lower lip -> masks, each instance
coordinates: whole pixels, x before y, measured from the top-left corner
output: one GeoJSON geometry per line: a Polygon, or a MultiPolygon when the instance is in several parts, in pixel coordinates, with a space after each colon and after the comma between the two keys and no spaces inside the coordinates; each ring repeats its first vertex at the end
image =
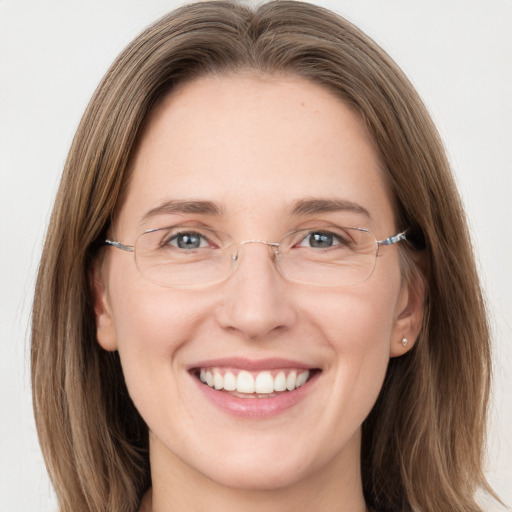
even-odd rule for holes
{"type": "Polygon", "coordinates": [[[277,415],[282,412],[293,407],[303,400],[311,390],[319,376],[320,372],[313,375],[304,385],[292,391],[285,392],[273,397],[265,398],[241,398],[224,391],[219,391],[204,384],[193,376],[193,378],[206,398],[216,406],[225,411],[233,415],[246,418],[263,418],[277,415]]]}

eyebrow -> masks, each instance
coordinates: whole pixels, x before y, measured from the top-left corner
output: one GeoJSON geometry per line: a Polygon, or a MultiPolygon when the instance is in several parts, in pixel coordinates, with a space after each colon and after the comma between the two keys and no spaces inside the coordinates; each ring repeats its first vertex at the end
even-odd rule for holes
{"type": "Polygon", "coordinates": [[[141,219],[141,225],[157,215],[166,214],[200,214],[214,216],[220,216],[222,213],[222,209],[216,204],[210,201],[196,200],[167,200],[144,214],[141,219]]]}
{"type": "Polygon", "coordinates": [[[332,198],[310,198],[296,201],[290,206],[289,213],[292,215],[304,216],[308,215],[341,211],[346,211],[364,215],[369,218],[371,217],[369,212],[365,208],[358,204],[347,200],[332,198]]]}
{"type": "MultiPolygon", "coordinates": [[[[368,211],[360,205],[351,201],[341,199],[325,198],[309,198],[295,201],[287,210],[290,215],[304,216],[309,215],[341,211],[348,211],[363,215],[369,218],[371,217],[368,211]]],[[[198,200],[167,200],[144,214],[141,219],[141,225],[158,215],[165,214],[199,214],[213,216],[221,216],[223,213],[222,208],[212,201],[198,200]]]]}

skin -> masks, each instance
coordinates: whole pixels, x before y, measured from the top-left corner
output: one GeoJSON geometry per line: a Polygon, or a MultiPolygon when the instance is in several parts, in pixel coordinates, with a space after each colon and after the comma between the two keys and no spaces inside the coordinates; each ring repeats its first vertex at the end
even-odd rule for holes
{"type": "MultiPolygon", "coordinates": [[[[227,281],[198,289],[165,288],[142,278],[135,265],[133,254],[110,248],[95,273],[97,339],[105,350],[118,350],[130,395],[150,430],[150,454],[153,488],[144,503],[145,510],[162,512],[178,510],[203,511],[365,511],[359,464],[361,425],[378,396],[390,357],[400,356],[414,345],[421,323],[421,292],[409,289],[400,275],[398,247],[382,247],[373,276],[365,282],[341,288],[328,288],[287,282],[275,268],[269,249],[259,243],[242,246],[240,265],[227,281]],[[272,417],[238,418],[220,409],[205,398],[187,368],[199,361],[237,356],[255,360],[278,357],[292,359],[323,370],[300,403],[272,417]],[[405,336],[410,341],[406,348],[399,341],[405,336]]],[[[207,224],[230,234],[236,242],[252,238],[276,241],[290,230],[315,223],[335,222],[369,228],[379,240],[398,232],[378,155],[359,116],[324,88],[299,78],[230,75],[201,78],[175,91],[153,111],[131,164],[133,172],[126,197],[117,214],[112,238],[131,245],[142,231],[180,221],[207,224]],[[349,200],[367,209],[369,216],[355,212],[329,212],[290,216],[289,210],[294,201],[312,197],[349,200]],[[223,215],[187,214],[162,214],[141,223],[143,215],[168,199],[213,201],[222,208],[223,215]]]]}

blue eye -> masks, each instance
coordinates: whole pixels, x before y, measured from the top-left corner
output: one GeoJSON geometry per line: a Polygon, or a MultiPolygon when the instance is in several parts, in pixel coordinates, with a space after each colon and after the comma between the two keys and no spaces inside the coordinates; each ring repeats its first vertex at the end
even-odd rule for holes
{"type": "Polygon", "coordinates": [[[340,237],[331,232],[321,231],[314,232],[310,232],[298,245],[302,247],[308,247],[320,249],[325,249],[342,244],[341,243],[340,237]]]}
{"type": "Polygon", "coordinates": [[[209,242],[204,236],[199,233],[195,232],[180,232],[169,238],[166,244],[181,249],[187,250],[191,250],[210,246],[209,242]]]}

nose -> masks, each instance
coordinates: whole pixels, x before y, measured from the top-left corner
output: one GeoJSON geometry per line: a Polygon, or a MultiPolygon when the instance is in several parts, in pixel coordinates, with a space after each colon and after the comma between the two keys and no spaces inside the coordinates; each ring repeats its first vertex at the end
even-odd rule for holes
{"type": "Polygon", "coordinates": [[[296,319],[296,315],[291,298],[290,287],[280,274],[274,262],[274,245],[264,242],[251,240],[240,245],[235,270],[229,279],[223,284],[222,297],[217,309],[217,318],[222,327],[231,331],[236,332],[248,339],[255,340],[273,335],[290,327],[296,319]]]}

